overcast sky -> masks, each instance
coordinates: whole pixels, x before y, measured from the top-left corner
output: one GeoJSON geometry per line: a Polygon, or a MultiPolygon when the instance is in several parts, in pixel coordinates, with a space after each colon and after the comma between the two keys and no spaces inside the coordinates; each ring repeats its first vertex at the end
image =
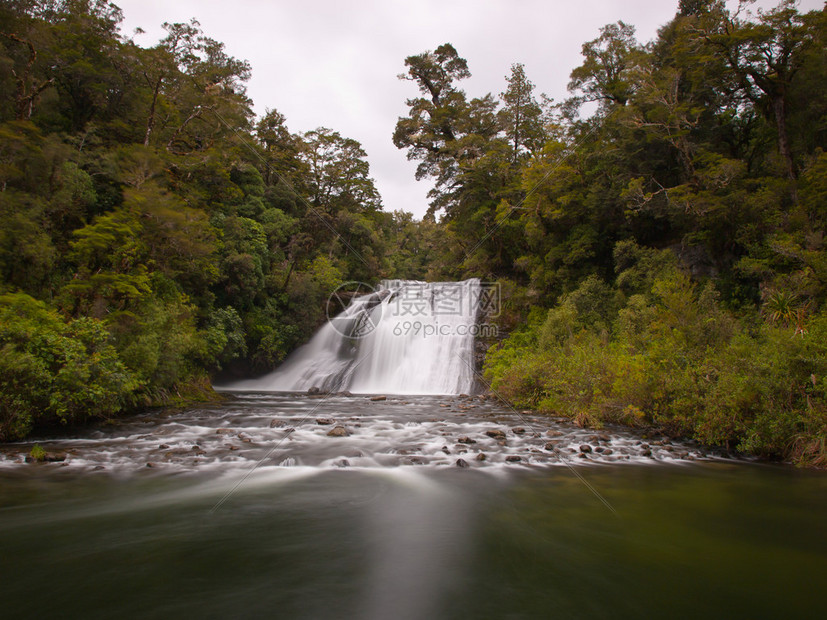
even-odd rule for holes
{"type": "MultiPolygon", "coordinates": [[[[558,101],[566,97],[569,72],[581,63],[581,44],[598,36],[600,26],[620,20],[635,26],[641,43],[653,39],[658,28],[673,17],[679,0],[351,0],[114,0],[124,10],[123,34],[130,35],[137,26],[147,31],[134,39],[140,46],[153,46],[163,35],[162,22],[185,22],[195,17],[206,35],[224,43],[228,54],[252,63],[252,76],[247,89],[259,116],[269,107],[286,115],[288,128],[295,134],[324,126],[362,142],[386,210],[407,210],[420,217],[426,212],[429,181],[414,180],[415,166],[391,141],[397,117],[407,115],[406,99],[418,95],[414,83],[396,79],[404,70],[404,58],[450,42],[467,61],[472,77],[461,83],[469,97],[502,93],[512,63],[522,63],[538,94],[545,93],[558,101]]],[[[800,10],[821,9],[822,0],[801,0],[800,10]]],[[[763,1],[758,5],[773,6],[777,2],[763,1]]]]}

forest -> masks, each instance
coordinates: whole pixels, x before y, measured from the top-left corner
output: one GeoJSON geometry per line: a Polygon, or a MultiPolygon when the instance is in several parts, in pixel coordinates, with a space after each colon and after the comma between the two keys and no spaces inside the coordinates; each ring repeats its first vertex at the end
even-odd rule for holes
{"type": "Polygon", "coordinates": [[[398,278],[440,280],[474,277],[500,284],[505,305],[483,369],[491,390],[516,406],[572,418],[581,426],[626,423],[802,465],[827,466],[827,153],[827,13],[799,11],[793,0],[784,0],[771,10],[747,12],[748,1],[731,10],[722,0],[679,0],[674,18],[650,42],[637,41],[633,24],[608,24],[582,46],[582,63],[571,72],[568,99],[557,102],[537,93],[522,64],[514,63],[500,94],[468,94],[461,88],[470,64],[450,43],[399,60],[403,79],[411,82],[407,116],[388,129],[389,139],[418,164],[416,176],[433,184],[428,215],[420,222],[409,213],[384,211],[362,145],[329,127],[293,134],[276,108],[256,117],[245,89],[252,69],[192,22],[164,24],[166,35],[155,47],[142,48],[120,31],[121,10],[107,0],[9,0],[0,5],[0,441],[17,440],[44,428],[110,418],[147,407],[213,398],[210,381],[219,373],[255,373],[271,369],[324,322],[326,297],[341,282],[398,278]]]}

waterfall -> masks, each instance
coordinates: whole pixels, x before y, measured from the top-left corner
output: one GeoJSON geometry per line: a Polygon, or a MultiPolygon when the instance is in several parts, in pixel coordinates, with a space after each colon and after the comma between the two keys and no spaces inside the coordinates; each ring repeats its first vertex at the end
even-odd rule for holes
{"type": "Polygon", "coordinates": [[[417,281],[385,280],[372,293],[353,298],[344,310],[325,324],[309,342],[293,352],[277,370],[258,379],[241,381],[219,389],[237,391],[306,391],[316,387],[323,392],[344,391],[367,394],[458,394],[473,391],[475,365],[474,346],[477,316],[480,297],[480,283],[477,278],[459,282],[426,283],[417,281]]]}

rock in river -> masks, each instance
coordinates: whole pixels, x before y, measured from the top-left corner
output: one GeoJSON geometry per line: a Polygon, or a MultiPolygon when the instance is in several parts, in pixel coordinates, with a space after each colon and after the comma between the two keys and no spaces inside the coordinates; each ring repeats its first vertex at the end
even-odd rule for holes
{"type": "Polygon", "coordinates": [[[337,425],[327,433],[327,436],[334,437],[345,437],[351,435],[342,425],[337,425]]]}
{"type": "Polygon", "coordinates": [[[505,439],[506,435],[505,435],[504,431],[497,429],[493,429],[485,432],[486,435],[494,439],[505,439]]]}

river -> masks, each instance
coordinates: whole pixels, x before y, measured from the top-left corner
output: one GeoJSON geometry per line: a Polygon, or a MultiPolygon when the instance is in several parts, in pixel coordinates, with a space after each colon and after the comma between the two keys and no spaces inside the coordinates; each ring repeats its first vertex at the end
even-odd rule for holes
{"type": "Polygon", "coordinates": [[[583,430],[562,421],[515,412],[494,401],[478,397],[415,397],[321,396],[238,393],[219,405],[179,411],[159,411],[38,443],[63,461],[50,463],[23,463],[33,442],[5,445],[0,454],[0,530],[4,617],[122,617],[445,619],[466,618],[817,617],[823,606],[823,579],[827,556],[827,477],[823,473],[724,457],[695,444],[675,442],[623,429],[583,430]]]}

